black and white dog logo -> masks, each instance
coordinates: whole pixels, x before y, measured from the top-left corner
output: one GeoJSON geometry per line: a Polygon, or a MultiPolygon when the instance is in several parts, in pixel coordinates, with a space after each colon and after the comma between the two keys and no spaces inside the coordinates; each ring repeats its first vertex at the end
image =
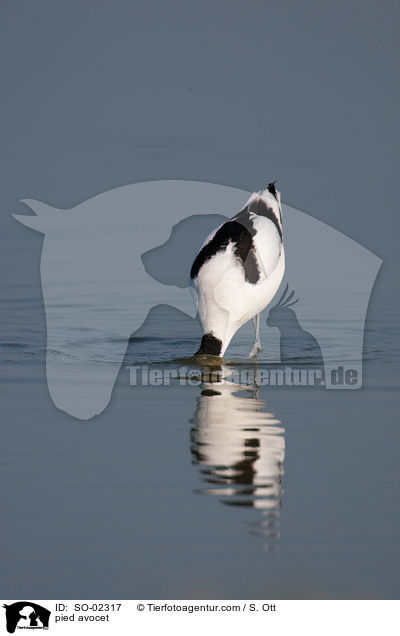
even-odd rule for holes
{"type": "Polygon", "coordinates": [[[6,623],[7,631],[11,634],[15,632],[16,628],[21,629],[48,629],[49,621],[51,612],[45,608],[35,603],[28,601],[21,601],[8,605],[4,604],[3,606],[6,611],[6,623]]]}

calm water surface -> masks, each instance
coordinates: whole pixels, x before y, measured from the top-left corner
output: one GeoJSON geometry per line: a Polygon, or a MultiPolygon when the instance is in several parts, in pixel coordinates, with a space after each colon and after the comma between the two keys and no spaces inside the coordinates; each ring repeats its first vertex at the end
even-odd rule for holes
{"type": "MultiPolygon", "coordinates": [[[[137,364],[178,370],[197,347],[200,331],[195,320],[167,306],[155,308],[147,322],[130,340],[110,405],[102,415],[83,423],[57,410],[50,401],[45,380],[46,333],[40,285],[28,287],[10,277],[1,292],[2,337],[0,342],[2,398],[2,443],[1,447],[2,569],[7,575],[2,594],[7,598],[31,597],[33,588],[37,598],[308,598],[398,597],[399,591],[399,426],[394,414],[397,407],[398,351],[393,345],[398,329],[394,308],[387,304],[376,319],[369,320],[365,340],[364,388],[357,391],[327,391],[321,388],[257,387],[205,381],[195,387],[172,379],[170,386],[130,386],[127,366],[137,364]]],[[[253,332],[249,324],[238,333],[227,353],[224,372],[234,371],[238,364],[252,369],[277,360],[277,351],[265,347],[257,363],[247,360],[253,332]]],[[[112,362],[113,338],[98,352],[99,334],[90,332],[80,341],[87,374],[95,374],[97,366],[112,362]]],[[[68,338],[74,334],[64,332],[58,348],[50,352],[52,356],[68,358],[68,338]]]]}

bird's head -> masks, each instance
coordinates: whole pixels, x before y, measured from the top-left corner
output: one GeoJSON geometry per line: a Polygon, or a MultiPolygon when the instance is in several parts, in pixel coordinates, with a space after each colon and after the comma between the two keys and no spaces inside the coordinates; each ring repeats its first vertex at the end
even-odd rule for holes
{"type": "Polygon", "coordinates": [[[279,327],[288,322],[296,318],[295,312],[289,308],[298,302],[298,299],[293,299],[295,292],[291,291],[288,295],[288,286],[287,284],[282,295],[278,302],[270,310],[266,322],[269,327],[279,327]]]}

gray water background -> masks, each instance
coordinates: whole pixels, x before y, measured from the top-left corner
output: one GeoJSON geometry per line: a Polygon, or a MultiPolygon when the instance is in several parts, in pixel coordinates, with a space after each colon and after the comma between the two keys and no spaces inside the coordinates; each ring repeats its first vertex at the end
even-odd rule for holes
{"type": "MultiPolygon", "coordinates": [[[[192,5],[181,3],[54,3],[5,2],[2,6],[1,69],[1,327],[1,594],[3,598],[227,598],[231,597],[394,598],[399,596],[399,564],[398,298],[397,121],[398,91],[394,75],[398,10],[395,3],[338,3],[329,7],[314,3],[231,3],[192,5]],[[70,207],[95,194],[123,184],[152,179],[197,179],[253,190],[278,177],[285,202],[337,228],[384,259],[369,306],[365,339],[364,387],[357,392],[298,389],[260,390],[261,410],[275,415],[285,433],[285,455],[271,532],[256,532],[262,515],[256,507],[222,505],[230,498],[206,493],[202,466],[193,459],[191,434],[200,396],[200,387],[131,387],[123,364],[110,406],[96,419],[81,423],[55,409],[48,396],[44,363],[46,332],[39,272],[42,237],[14,222],[9,213],[26,211],[19,198],[38,198],[58,207],[70,207]]],[[[173,359],[192,351],[198,341],[189,333],[177,340],[130,342],[125,363],[173,359]]],[[[232,345],[235,357],[246,359],[252,330],[245,328],[232,345]]]]}

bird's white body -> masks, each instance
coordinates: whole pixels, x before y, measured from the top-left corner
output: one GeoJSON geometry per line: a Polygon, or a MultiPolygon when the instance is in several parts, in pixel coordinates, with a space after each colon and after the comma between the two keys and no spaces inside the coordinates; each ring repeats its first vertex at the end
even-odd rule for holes
{"type": "MultiPolygon", "coordinates": [[[[232,220],[216,228],[206,239],[193,264],[191,275],[198,298],[198,313],[204,334],[201,346],[198,353],[210,353],[223,356],[232,338],[238,329],[246,322],[257,316],[273,299],[281,283],[285,268],[285,257],[282,234],[280,198],[279,194],[273,187],[275,194],[267,190],[252,195],[241,212],[234,216],[232,220]]],[[[253,355],[261,349],[257,332],[253,355]]]]}

